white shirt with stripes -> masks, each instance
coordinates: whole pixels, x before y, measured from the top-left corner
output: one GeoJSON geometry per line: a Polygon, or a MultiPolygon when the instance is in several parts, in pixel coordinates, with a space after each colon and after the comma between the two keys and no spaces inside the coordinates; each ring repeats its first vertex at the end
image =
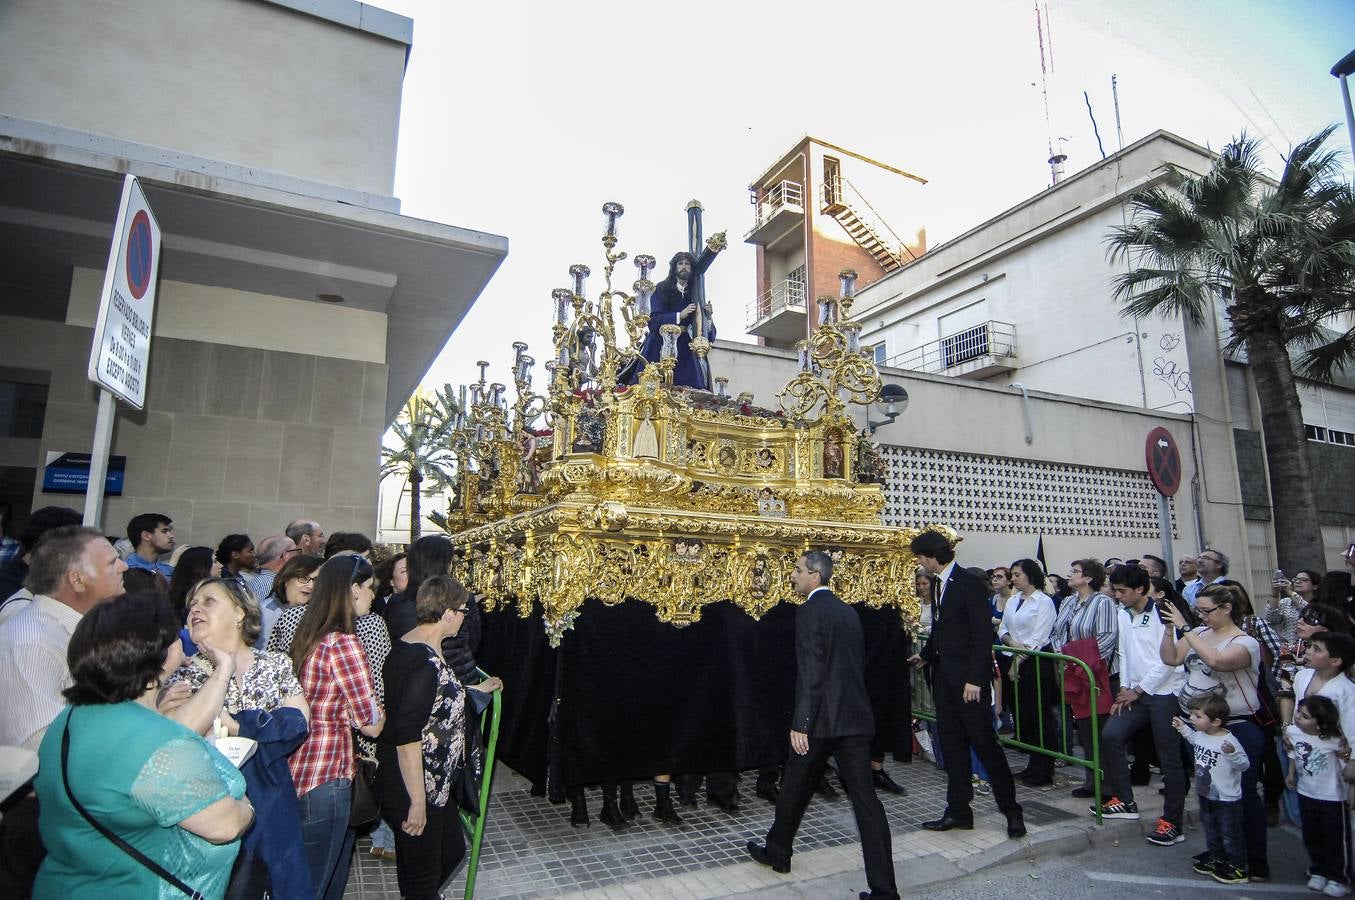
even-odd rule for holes
{"type": "Polygon", "coordinates": [[[0,745],[19,746],[36,751],[49,725],[66,704],[61,692],[72,684],[67,662],[67,646],[83,615],[64,603],[45,595],[37,595],[31,604],[0,626],[0,690],[5,698],[0,707],[0,745]]]}

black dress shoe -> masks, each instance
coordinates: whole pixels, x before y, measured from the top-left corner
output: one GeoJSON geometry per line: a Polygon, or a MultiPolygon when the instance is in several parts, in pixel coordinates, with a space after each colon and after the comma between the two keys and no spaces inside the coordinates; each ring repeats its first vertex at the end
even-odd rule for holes
{"type": "Polygon", "coordinates": [[[757,863],[769,867],[778,873],[785,874],[790,872],[790,860],[779,860],[771,855],[764,846],[754,841],[749,841],[746,846],[748,854],[757,863]]]}
{"type": "Polygon", "coordinates": [[[839,794],[831,785],[828,780],[826,773],[821,779],[816,789],[817,794],[820,798],[828,800],[834,800],[838,798],[839,794]]]}
{"type": "Polygon", "coordinates": [[[734,813],[740,811],[740,806],[737,797],[718,797],[713,795],[707,794],[706,801],[711,804],[728,813],[734,813]]]}
{"type": "Polygon", "coordinates": [[[968,830],[973,830],[974,826],[972,818],[960,819],[947,812],[940,819],[922,822],[921,828],[932,831],[943,832],[955,829],[968,830]]]}
{"type": "Polygon", "coordinates": [[[1007,832],[1010,839],[1017,839],[1027,835],[1027,830],[1024,824],[1023,815],[1021,812],[1007,814],[1007,832]]]}
{"type": "Polygon", "coordinates": [[[775,805],[778,801],[779,797],[779,787],[774,784],[770,785],[760,785],[756,787],[755,795],[775,805]]]}
{"type": "Polygon", "coordinates": [[[889,793],[899,795],[906,795],[906,789],[891,778],[888,773],[881,769],[875,769],[872,774],[874,785],[877,789],[883,790],[889,793]]]}

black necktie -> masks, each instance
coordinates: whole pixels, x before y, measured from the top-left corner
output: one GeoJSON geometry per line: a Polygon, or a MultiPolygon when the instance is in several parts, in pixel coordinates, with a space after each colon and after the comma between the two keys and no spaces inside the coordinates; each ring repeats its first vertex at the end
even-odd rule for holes
{"type": "Polygon", "coordinates": [[[939,622],[941,611],[941,585],[938,576],[931,576],[932,587],[933,619],[934,624],[939,622]]]}

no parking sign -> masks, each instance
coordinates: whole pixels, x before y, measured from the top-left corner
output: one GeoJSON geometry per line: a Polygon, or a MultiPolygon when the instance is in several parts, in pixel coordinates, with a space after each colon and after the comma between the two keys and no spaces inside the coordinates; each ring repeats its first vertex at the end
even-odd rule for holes
{"type": "Polygon", "coordinates": [[[161,232],[136,177],[126,175],[89,359],[88,378],[136,409],[144,407],[161,237],[161,232]]]}

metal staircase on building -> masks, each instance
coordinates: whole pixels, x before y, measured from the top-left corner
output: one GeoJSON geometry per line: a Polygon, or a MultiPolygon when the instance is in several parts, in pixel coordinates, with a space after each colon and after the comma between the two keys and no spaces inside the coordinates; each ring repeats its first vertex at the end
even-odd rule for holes
{"type": "Polygon", "coordinates": [[[846,178],[837,178],[824,184],[824,202],[823,211],[831,215],[840,223],[851,238],[875,260],[885,273],[890,273],[899,269],[914,257],[904,244],[846,178]],[[893,238],[893,246],[882,236],[882,230],[893,238]]]}

